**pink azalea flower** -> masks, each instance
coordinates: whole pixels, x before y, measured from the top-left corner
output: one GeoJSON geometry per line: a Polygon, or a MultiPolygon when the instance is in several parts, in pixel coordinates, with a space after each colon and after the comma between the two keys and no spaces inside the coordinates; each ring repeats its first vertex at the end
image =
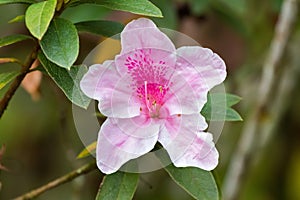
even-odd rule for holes
{"type": "Polygon", "coordinates": [[[122,51],[112,60],[91,66],[81,81],[80,87],[86,95],[99,101],[99,109],[102,114],[108,117],[101,127],[98,137],[96,154],[97,164],[100,170],[107,174],[116,172],[123,164],[132,159],[139,157],[153,149],[154,145],[158,142],[166,149],[174,165],[178,167],[194,166],[207,170],[212,170],[217,166],[219,154],[215,147],[211,134],[203,131],[207,128],[207,124],[200,112],[207,100],[207,93],[214,86],[223,82],[226,76],[226,66],[222,59],[209,49],[196,46],[185,46],[177,49],[168,37],[158,29],[152,20],[141,18],[128,23],[121,34],[122,51]]]}

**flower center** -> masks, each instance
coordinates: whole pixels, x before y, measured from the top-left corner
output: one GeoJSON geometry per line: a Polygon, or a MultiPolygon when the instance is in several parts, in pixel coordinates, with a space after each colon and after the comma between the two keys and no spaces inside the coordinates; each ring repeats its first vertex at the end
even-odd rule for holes
{"type": "Polygon", "coordinates": [[[148,113],[150,116],[151,117],[156,118],[160,116],[160,112],[159,114],[160,108],[164,102],[164,97],[169,88],[156,83],[149,83],[146,81],[144,81],[144,87],[139,87],[137,90],[138,97],[139,97],[142,103],[147,109],[148,113]]]}
{"type": "Polygon", "coordinates": [[[151,56],[151,49],[144,49],[136,51],[133,55],[128,56],[126,59],[125,65],[128,69],[128,73],[132,76],[132,82],[131,86],[136,93],[137,96],[141,103],[141,112],[148,113],[149,117],[156,118],[160,118],[160,109],[163,104],[165,100],[164,98],[166,94],[169,89],[169,81],[166,76],[167,72],[167,67],[164,61],[154,62],[151,56]]]}

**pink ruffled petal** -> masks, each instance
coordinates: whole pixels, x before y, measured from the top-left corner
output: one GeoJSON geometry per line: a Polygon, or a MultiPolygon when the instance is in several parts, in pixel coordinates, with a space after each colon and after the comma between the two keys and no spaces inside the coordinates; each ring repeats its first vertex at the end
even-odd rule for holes
{"type": "Polygon", "coordinates": [[[175,166],[180,167],[186,167],[191,166],[200,168],[206,170],[212,170],[217,166],[218,162],[218,153],[216,149],[212,140],[212,134],[200,131],[207,127],[204,118],[200,115],[188,115],[174,116],[168,119],[167,120],[163,128],[161,129],[159,137],[159,141],[164,147],[167,151],[171,159],[175,166]]]}
{"type": "Polygon", "coordinates": [[[197,113],[196,114],[184,115],[175,115],[169,116],[165,119],[165,123],[162,125],[158,140],[161,143],[165,146],[172,144],[174,140],[178,137],[183,134],[192,133],[194,136],[197,132],[205,130],[208,126],[204,118],[201,114],[197,113]]]}
{"type": "Polygon", "coordinates": [[[150,20],[145,18],[139,18],[139,19],[131,21],[131,22],[127,24],[121,34],[121,41],[122,49],[121,54],[131,52],[137,49],[145,49],[143,48],[150,49],[159,49],[164,50],[164,51],[173,53],[175,51],[175,47],[174,45],[168,37],[158,29],[156,25],[150,20]]]}
{"type": "Polygon", "coordinates": [[[102,114],[109,117],[114,117],[125,118],[137,116],[140,112],[140,108],[139,104],[136,100],[132,90],[129,86],[128,79],[129,77],[120,76],[116,69],[114,62],[110,61],[106,61],[102,65],[98,64],[91,66],[80,82],[80,86],[83,92],[88,96],[99,101],[99,109],[102,114]]]}
{"type": "Polygon", "coordinates": [[[131,66],[148,64],[154,66],[160,65],[162,63],[169,67],[174,67],[176,58],[175,53],[176,50],[174,45],[171,41],[165,34],[161,32],[151,20],[144,18],[140,18],[127,24],[121,34],[121,41],[122,49],[120,55],[116,57],[116,63],[118,70],[121,74],[126,73],[130,64],[131,66]]]}
{"type": "MultiPolygon", "coordinates": [[[[176,150],[172,149],[172,147],[168,149],[169,154],[173,162],[176,167],[190,167],[188,166],[196,167],[209,171],[214,169],[218,164],[219,153],[215,147],[211,134],[206,132],[201,132],[196,135],[196,137],[193,136],[189,138],[193,141],[185,150],[180,156],[176,152],[176,150]]],[[[187,141],[187,139],[182,139],[184,140],[178,140],[178,145],[183,143],[187,141]]]]}
{"type": "Polygon", "coordinates": [[[191,84],[193,83],[188,82],[182,74],[174,73],[172,77],[170,83],[171,81],[170,87],[168,93],[165,98],[165,102],[163,106],[163,107],[167,109],[170,115],[179,114],[183,114],[187,115],[191,114],[198,113],[200,112],[204,104],[206,103],[207,99],[206,95],[199,95],[192,85],[191,84]]]}
{"type": "Polygon", "coordinates": [[[152,119],[145,117],[144,115],[129,119],[117,119],[111,118],[107,119],[101,127],[100,132],[98,138],[96,154],[97,164],[98,168],[104,173],[109,174],[116,172],[123,164],[130,160],[138,157],[150,151],[154,146],[157,141],[159,128],[159,124],[153,124],[152,119]]]}
{"type": "Polygon", "coordinates": [[[187,47],[182,47],[177,50],[176,74],[174,74],[171,80],[172,84],[170,88],[173,95],[169,96],[164,106],[168,108],[171,115],[177,113],[186,114],[190,114],[200,112],[204,105],[207,101],[207,94],[210,89],[216,85],[224,81],[226,74],[226,67],[224,62],[217,54],[213,53],[210,49],[206,49],[201,47],[193,46],[187,47]]]}
{"type": "Polygon", "coordinates": [[[197,46],[186,46],[177,49],[177,69],[181,71],[181,73],[185,78],[187,82],[189,82],[194,89],[196,93],[200,93],[206,90],[210,90],[210,89],[224,81],[226,77],[226,66],[224,62],[217,54],[212,52],[210,49],[197,46]]]}
{"type": "Polygon", "coordinates": [[[83,77],[80,83],[81,90],[89,97],[95,99],[101,99],[104,95],[105,97],[105,93],[109,93],[115,86],[115,82],[117,82],[121,77],[117,71],[113,61],[107,61],[102,64],[97,64],[90,66],[88,71],[83,77]]]}

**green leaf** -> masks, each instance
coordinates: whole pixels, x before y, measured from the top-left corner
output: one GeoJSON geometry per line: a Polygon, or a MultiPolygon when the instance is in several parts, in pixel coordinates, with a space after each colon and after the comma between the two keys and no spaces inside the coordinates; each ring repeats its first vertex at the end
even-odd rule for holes
{"type": "Polygon", "coordinates": [[[16,35],[11,35],[1,38],[0,39],[0,47],[2,47],[12,44],[25,40],[29,39],[33,39],[29,36],[20,34],[14,34],[16,35]]]}
{"type": "Polygon", "coordinates": [[[96,1],[99,2],[98,4],[111,9],[118,10],[126,11],[137,14],[150,16],[157,17],[163,17],[161,12],[159,8],[158,8],[148,0],[100,0],[96,1]]]}
{"type": "Polygon", "coordinates": [[[233,109],[231,108],[227,108],[215,106],[212,112],[210,109],[204,108],[202,109],[201,113],[207,120],[212,121],[241,121],[243,120],[239,114],[233,109]]]}
{"type": "Polygon", "coordinates": [[[42,50],[48,59],[54,63],[64,68],[70,69],[76,60],[79,52],[79,40],[75,26],[69,21],[62,18],[55,18],[51,23],[46,33],[40,42],[42,50]]]}
{"type": "Polygon", "coordinates": [[[70,20],[73,24],[80,22],[96,20],[103,19],[110,13],[111,13],[111,10],[102,6],[101,6],[94,4],[81,4],[77,6],[70,6],[70,2],[68,5],[68,6],[59,17],[70,20]]]}
{"type": "Polygon", "coordinates": [[[95,141],[89,145],[80,152],[76,158],[78,159],[86,157],[95,152],[97,143],[97,141],[95,141]]]}
{"type": "Polygon", "coordinates": [[[34,0],[0,0],[0,5],[9,4],[15,4],[19,3],[26,4],[32,4],[37,2],[34,0]]]}
{"type": "Polygon", "coordinates": [[[214,121],[242,121],[242,119],[240,115],[233,109],[230,107],[238,103],[241,99],[241,98],[237,96],[232,94],[222,93],[214,93],[209,95],[208,96],[208,100],[201,111],[201,113],[207,120],[214,121]]]}
{"type": "Polygon", "coordinates": [[[4,87],[18,75],[20,73],[17,71],[11,71],[13,72],[0,73],[0,89],[2,89],[4,87]]]}
{"type": "Polygon", "coordinates": [[[177,168],[172,164],[171,164],[164,168],[165,169],[173,180],[181,187],[186,191],[194,198],[198,200],[218,200],[219,198],[219,194],[218,187],[215,180],[213,175],[211,172],[203,170],[202,169],[193,167],[177,168]]]}
{"type": "Polygon", "coordinates": [[[79,83],[83,76],[87,71],[87,67],[85,66],[74,66],[69,70],[62,68],[51,62],[41,53],[37,56],[42,64],[49,75],[62,90],[70,101],[75,104],[83,108],[87,108],[90,102],[90,99],[81,91],[79,83]]]}
{"type": "Polygon", "coordinates": [[[228,108],[226,109],[226,113],[225,117],[226,121],[243,121],[242,117],[241,117],[237,111],[232,108],[228,108]]]}
{"type": "Polygon", "coordinates": [[[25,21],[26,25],[30,32],[33,36],[40,40],[46,32],[51,21],[54,15],[57,1],[55,0],[49,0],[30,5],[26,11],[25,17],[25,21]]]}
{"type": "Polygon", "coordinates": [[[105,21],[99,20],[101,21],[92,21],[80,22],[75,24],[78,31],[88,32],[101,35],[106,37],[110,37],[114,35],[118,34],[123,30],[124,26],[123,24],[117,22],[109,21],[105,21]]]}
{"type": "MultiPolygon", "coordinates": [[[[194,198],[198,200],[218,200],[220,195],[217,184],[213,175],[211,172],[200,169],[201,168],[191,167],[178,168],[171,164],[164,168],[173,180],[182,188],[194,198]]],[[[156,153],[156,154],[160,161],[165,165],[171,162],[166,150],[162,149],[156,153]]]]}
{"type": "Polygon", "coordinates": [[[119,171],[115,173],[108,175],[105,176],[97,194],[96,199],[97,200],[130,200],[132,199],[138,184],[139,176],[137,173],[127,173],[119,171]]]}
{"type": "Polygon", "coordinates": [[[125,11],[141,15],[157,17],[163,17],[161,12],[159,8],[154,5],[154,4],[147,0],[84,0],[77,3],[94,3],[105,7],[110,9],[117,10],[125,11]]]}
{"type": "Polygon", "coordinates": [[[227,105],[225,106],[230,107],[240,102],[241,101],[241,97],[238,96],[233,94],[225,93],[213,93],[208,95],[208,101],[213,103],[215,105],[227,105]]]}
{"type": "Polygon", "coordinates": [[[18,16],[17,16],[9,21],[8,23],[22,22],[25,20],[25,15],[20,15],[18,16]]]}

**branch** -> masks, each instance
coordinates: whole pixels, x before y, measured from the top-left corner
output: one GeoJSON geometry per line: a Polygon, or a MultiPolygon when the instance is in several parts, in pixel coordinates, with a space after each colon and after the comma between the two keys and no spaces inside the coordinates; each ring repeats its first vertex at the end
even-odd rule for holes
{"type": "Polygon", "coordinates": [[[284,52],[294,24],[297,14],[297,0],[284,0],[281,10],[278,22],[275,28],[275,34],[270,46],[269,54],[266,59],[263,67],[263,71],[260,88],[260,95],[261,99],[259,103],[261,104],[265,104],[270,95],[272,85],[275,80],[274,77],[275,71],[279,64],[284,52]]]}
{"type": "MultiPolygon", "coordinates": [[[[241,137],[236,150],[235,150],[224,181],[223,187],[224,195],[224,199],[229,200],[233,200],[238,199],[239,193],[241,189],[245,174],[253,162],[253,158],[260,144],[267,144],[260,141],[263,138],[262,131],[267,130],[269,133],[273,129],[265,129],[269,125],[263,118],[268,110],[266,110],[267,106],[273,102],[271,91],[276,82],[275,74],[286,48],[287,42],[291,34],[292,28],[297,15],[297,0],[284,0],[278,22],[276,25],[273,39],[270,48],[269,53],[265,61],[259,90],[258,98],[252,114],[249,118],[241,134],[241,137]]],[[[275,123],[275,120],[279,121],[279,116],[275,119],[271,119],[271,123],[275,123]]],[[[280,98],[287,98],[284,96],[274,95],[280,98]]],[[[282,81],[285,81],[283,76],[282,81]]]]}
{"type": "Polygon", "coordinates": [[[47,191],[56,187],[60,185],[71,181],[76,178],[80,176],[88,173],[96,169],[97,169],[97,167],[95,161],[94,161],[79,168],[61,177],[50,182],[45,185],[31,191],[25,194],[14,199],[15,200],[27,200],[32,199],[47,191]]]}
{"type": "Polygon", "coordinates": [[[37,57],[38,47],[36,46],[33,50],[31,54],[29,56],[25,64],[23,65],[19,75],[15,78],[13,82],[10,86],[8,90],[4,95],[0,102],[0,118],[1,118],[9,103],[9,102],[14,94],[29,71],[31,66],[37,57]]]}

